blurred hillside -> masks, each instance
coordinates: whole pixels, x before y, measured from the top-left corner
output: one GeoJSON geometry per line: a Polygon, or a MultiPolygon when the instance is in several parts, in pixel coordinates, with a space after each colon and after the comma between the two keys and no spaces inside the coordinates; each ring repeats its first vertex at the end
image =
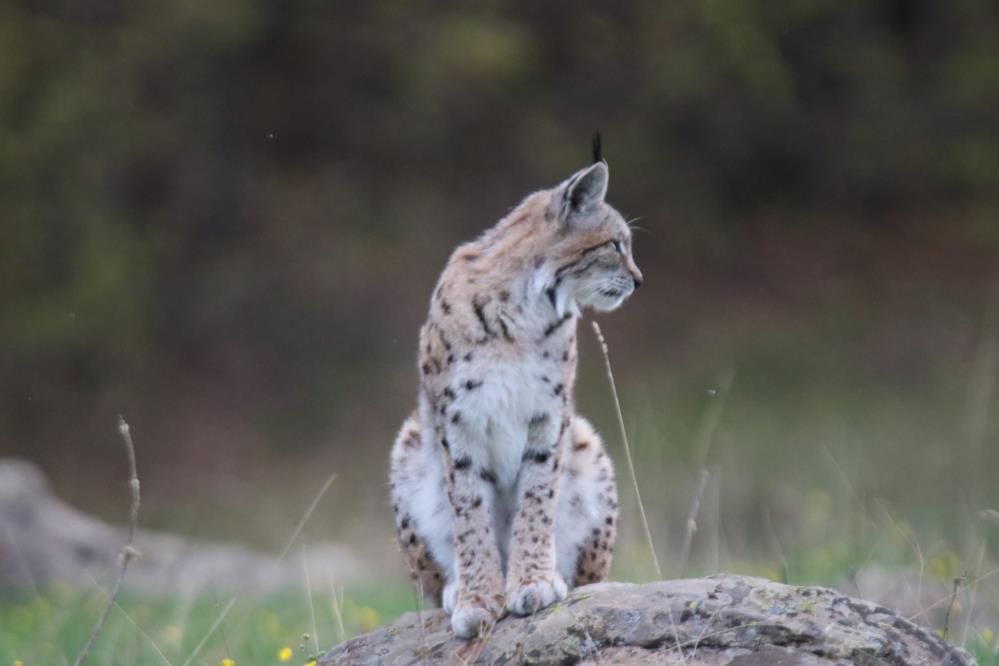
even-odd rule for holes
{"type": "MultiPolygon", "coordinates": [[[[732,491],[733,524],[755,525],[762,505],[795,510],[808,478],[787,497],[771,481],[829,465],[822,448],[837,457],[862,496],[871,488],[942,518],[996,501],[997,425],[992,413],[999,315],[999,11],[989,0],[845,2],[488,2],[473,8],[428,3],[219,0],[200,2],[16,0],[0,8],[0,451],[43,463],[62,496],[115,517],[123,511],[124,468],[113,427],[115,413],[126,413],[136,433],[146,522],[267,538],[265,527],[295,512],[280,505],[262,518],[230,522],[250,501],[283,493],[299,508],[331,470],[341,473],[328,512],[349,521],[383,509],[386,449],[415,396],[414,344],[433,282],[453,246],[490,225],[529,191],[557,183],[588,160],[590,134],[600,128],[611,169],[610,201],[645,228],[634,245],[649,286],[605,322],[625,405],[649,474],[689,480],[702,421],[719,377],[735,373],[712,462],[759,479],[732,491]]],[[[579,402],[609,434],[615,431],[595,347],[585,330],[579,402]]]]}

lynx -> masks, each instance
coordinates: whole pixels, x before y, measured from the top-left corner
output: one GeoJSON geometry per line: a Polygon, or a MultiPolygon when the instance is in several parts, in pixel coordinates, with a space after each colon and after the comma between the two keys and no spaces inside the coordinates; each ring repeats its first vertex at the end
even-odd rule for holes
{"type": "Polygon", "coordinates": [[[411,574],[426,596],[445,608],[457,637],[476,637],[506,612],[527,616],[565,597],[570,587],[606,579],[611,564],[618,508],[612,464],[596,431],[574,411],[573,390],[577,362],[576,329],[581,307],[605,311],[616,309],[643,281],[632,255],[631,227],[605,200],[609,171],[606,163],[598,160],[556,187],[531,194],[493,227],[453,252],[432,295],[428,319],[420,331],[418,408],[404,423],[391,452],[390,483],[398,540],[411,574]]]}

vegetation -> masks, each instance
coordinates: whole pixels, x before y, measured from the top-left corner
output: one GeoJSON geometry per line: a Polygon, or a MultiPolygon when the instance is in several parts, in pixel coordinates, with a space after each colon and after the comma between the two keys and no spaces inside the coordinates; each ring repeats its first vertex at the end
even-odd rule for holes
{"type": "MultiPolygon", "coordinates": [[[[660,350],[673,344],[691,352],[690,321],[732,326],[728,305],[753,295],[757,319],[770,318],[769,308],[837,318],[810,344],[863,353],[872,307],[918,316],[916,336],[945,320],[980,315],[999,251],[999,195],[994,185],[999,153],[994,111],[999,87],[999,18],[988,0],[956,0],[947,3],[707,2],[670,6],[650,1],[581,8],[576,3],[506,1],[475,8],[376,2],[359,6],[294,0],[276,5],[254,0],[164,3],[92,1],[80,3],[8,3],[0,12],[0,169],[4,206],[0,237],[0,337],[5,341],[0,374],[0,431],[9,450],[99,477],[116,455],[115,447],[94,448],[120,410],[141,424],[157,448],[181,442],[181,465],[197,470],[195,430],[220,429],[216,448],[312,453],[321,444],[341,453],[355,441],[384,442],[386,417],[406,410],[396,369],[411,367],[412,339],[436,273],[453,244],[480,231],[531,189],[556,182],[588,159],[589,136],[600,127],[612,167],[611,199],[650,230],[636,246],[656,298],[630,311],[628,358],[655,356],[659,370],[673,372],[660,350]]],[[[868,332],[886,344],[910,323],[899,317],[890,330],[868,332]]],[[[934,340],[920,340],[914,353],[933,348],[934,340]]]]}
{"type": "MultiPolygon", "coordinates": [[[[610,200],[645,227],[634,246],[648,285],[619,312],[603,319],[652,538],[665,576],[677,575],[691,502],[708,469],[685,576],[727,570],[913,601],[934,627],[967,644],[983,664],[999,664],[999,526],[988,511],[999,510],[999,188],[999,10],[989,0],[842,2],[836,0],[593,4],[507,0],[468,7],[395,2],[343,3],[246,0],[41,2],[0,5],[0,452],[41,462],[61,497],[115,521],[125,521],[127,473],[114,432],[114,415],[124,413],[137,432],[143,525],[278,549],[315,488],[332,472],[340,473],[305,536],[348,542],[387,577],[377,588],[345,582],[344,635],[370,628],[415,604],[392,548],[384,480],[388,443],[413,402],[415,339],[435,277],[452,247],[487,226],[533,188],[555,183],[587,161],[591,132],[600,128],[611,167],[610,200]]],[[[301,591],[271,599],[239,598],[191,663],[277,663],[285,646],[299,664],[340,637],[329,596],[315,598],[315,628],[301,591]]],[[[51,664],[76,654],[95,622],[103,594],[88,579],[0,602],[0,663],[51,664]]],[[[199,599],[122,599],[95,647],[93,663],[159,663],[154,641],[172,664],[183,664],[227,605],[209,590],[199,599]]],[[[580,409],[602,429],[618,465],[624,514],[615,577],[648,580],[654,571],[626,469],[598,349],[581,327],[580,409]]]]}
{"type": "MultiPolygon", "coordinates": [[[[412,592],[404,586],[394,589],[372,588],[351,591],[333,610],[332,593],[310,600],[299,591],[264,599],[238,600],[226,611],[230,599],[203,598],[175,600],[126,598],[119,603],[94,647],[88,663],[110,666],[148,664],[221,664],[228,658],[239,664],[262,666],[285,663],[300,666],[344,637],[371,630],[414,605],[412,592]],[[315,625],[312,620],[310,602],[314,602],[315,625]]],[[[69,585],[59,584],[37,596],[0,605],[0,662],[6,666],[20,661],[26,666],[71,663],[92,629],[80,619],[98,616],[106,598],[98,589],[82,594],[69,585]]]]}

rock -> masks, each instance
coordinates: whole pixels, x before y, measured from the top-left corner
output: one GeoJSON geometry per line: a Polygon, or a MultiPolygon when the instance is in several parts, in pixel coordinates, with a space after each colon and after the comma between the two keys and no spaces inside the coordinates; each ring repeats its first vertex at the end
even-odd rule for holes
{"type": "Polygon", "coordinates": [[[469,642],[454,638],[445,613],[439,609],[408,613],[391,625],[353,639],[324,654],[318,664],[442,664],[465,663],[492,664],[665,664],[755,666],[869,665],[974,664],[973,660],[964,652],[885,607],[845,596],[829,588],[789,586],[758,578],[720,575],[706,578],[637,584],[603,583],[578,588],[565,600],[529,618],[506,617],[485,638],[469,642]]]}
{"type": "MultiPolygon", "coordinates": [[[[51,493],[40,470],[34,465],[23,460],[0,459],[0,591],[42,589],[53,580],[90,587],[92,579],[107,582],[124,543],[125,531],[67,505],[51,493]]],[[[142,594],[195,596],[210,589],[219,594],[267,594],[293,585],[301,589],[303,577],[303,561],[298,552],[284,560],[231,543],[191,540],[174,534],[138,529],[133,545],[142,555],[130,565],[124,584],[125,589],[142,594]]],[[[309,545],[307,563],[312,580],[318,585],[326,587],[328,581],[358,580],[366,576],[367,567],[345,546],[329,543],[309,545]]]]}

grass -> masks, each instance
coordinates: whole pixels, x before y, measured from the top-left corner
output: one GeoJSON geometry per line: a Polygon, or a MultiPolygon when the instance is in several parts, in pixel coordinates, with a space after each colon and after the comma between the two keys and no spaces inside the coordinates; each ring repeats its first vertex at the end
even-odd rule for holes
{"type": "MultiPolygon", "coordinates": [[[[94,646],[89,663],[111,666],[187,663],[212,666],[252,664],[258,666],[289,664],[302,666],[316,656],[315,644],[325,649],[345,639],[378,627],[415,607],[413,591],[403,582],[347,588],[341,602],[335,602],[333,593],[316,593],[311,601],[298,589],[260,599],[237,599],[216,630],[206,637],[229,599],[207,594],[193,599],[144,598],[123,594],[94,646]]],[[[0,665],[46,666],[70,663],[91,632],[93,622],[103,608],[106,596],[96,588],[85,591],[60,582],[36,595],[0,602],[0,665]]],[[[787,582],[813,584],[840,580],[863,564],[877,564],[902,579],[914,576],[915,555],[906,555],[906,540],[887,538],[875,556],[849,544],[799,551],[791,545],[784,564],[774,558],[731,561],[731,571],[787,582]]],[[[927,562],[925,606],[944,598],[945,602],[936,607],[937,615],[946,607],[948,579],[966,566],[953,550],[930,555],[927,562]]],[[[999,626],[974,626],[969,629],[965,646],[983,666],[999,666],[999,626]]],[[[960,589],[950,635],[952,641],[962,635],[970,589],[960,589]]],[[[995,594],[994,576],[979,588],[979,595],[995,594]]],[[[642,572],[630,574],[618,565],[615,578],[642,578],[642,572]]],[[[644,543],[623,544],[626,551],[644,551],[644,543]]]]}
{"type": "MultiPolygon", "coordinates": [[[[892,380],[824,357],[820,349],[794,347],[808,335],[749,345],[701,366],[739,369],[733,384],[728,370],[703,376],[677,368],[668,378],[638,367],[617,373],[632,379],[622,392],[623,416],[634,460],[635,485],[627,478],[625,450],[615,433],[617,416],[607,394],[597,350],[589,349],[581,373],[581,411],[601,427],[618,469],[622,516],[613,578],[638,581],[677,575],[684,559],[688,577],[727,570],[795,584],[826,585],[904,609],[916,621],[941,631],[949,608],[948,639],[967,648],[983,666],[999,666],[999,520],[988,518],[988,510],[999,510],[999,448],[990,445],[999,434],[999,425],[986,407],[996,399],[966,380],[966,368],[938,371],[927,366],[913,388],[909,374],[892,380]],[[688,513],[697,498],[696,533],[688,533],[688,513]],[[964,580],[950,602],[955,577],[964,580]],[[644,506],[644,520],[637,500],[639,486],[644,506]],[[702,468],[710,472],[701,488],[702,468]]],[[[415,606],[413,591],[398,577],[374,586],[350,586],[336,604],[333,592],[316,592],[310,601],[299,589],[262,599],[239,598],[219,622],[228,598],[207,593],[195,599],[120,598],[95,646],[89,664],[224,664],[306,664],[317,650],[390,621],[415,606]]],[[[22,599],[0,599],[0,665],[46,666],[71,663],[91,632],[106,599],[89,581],[71,581],[22,599]]],[[[371,540],[354,544],[362,554],[381,554],[392,533],[387,507],[359,507],[348,498],[371,498],[383,482],[384,470],[359,465],[343,476],[339,516],[323,510],[323,522],[359,525],[371,540]]],[[[305,519],[295,527],[290,545],[305,519]]]]}
{"type": "MultiPolygon", "coordinates": [[[[195,656],[191,657],[220,615],[228,599],[217,600],[208,595],[195,599],[157,599],[122,595],[95,644],[88,663],[105,666],[156,664],[182,665],[190,658],[190,664],[217,666],[230,658],[236,665],[305,664],[314,657],[316,640],[323,650],[340,641],[339,625],[331,594],[315,596],[315,626],[308,601],[299,590],[260,599],[238,600],[195,656]]],[[[106,598],[100,591],[81,593],[64,583],[54,585],[39,595],[0,603],[0,664],[7,666],[20,661],[25,666],[45,666],[71,663],[89,635],[94,621],[102,609],[106,598]]],[[[350,588],[346,590],[340,611],[346,637],[372,630],[414,606],[413,593],[406,585],[350,588]]]]}

